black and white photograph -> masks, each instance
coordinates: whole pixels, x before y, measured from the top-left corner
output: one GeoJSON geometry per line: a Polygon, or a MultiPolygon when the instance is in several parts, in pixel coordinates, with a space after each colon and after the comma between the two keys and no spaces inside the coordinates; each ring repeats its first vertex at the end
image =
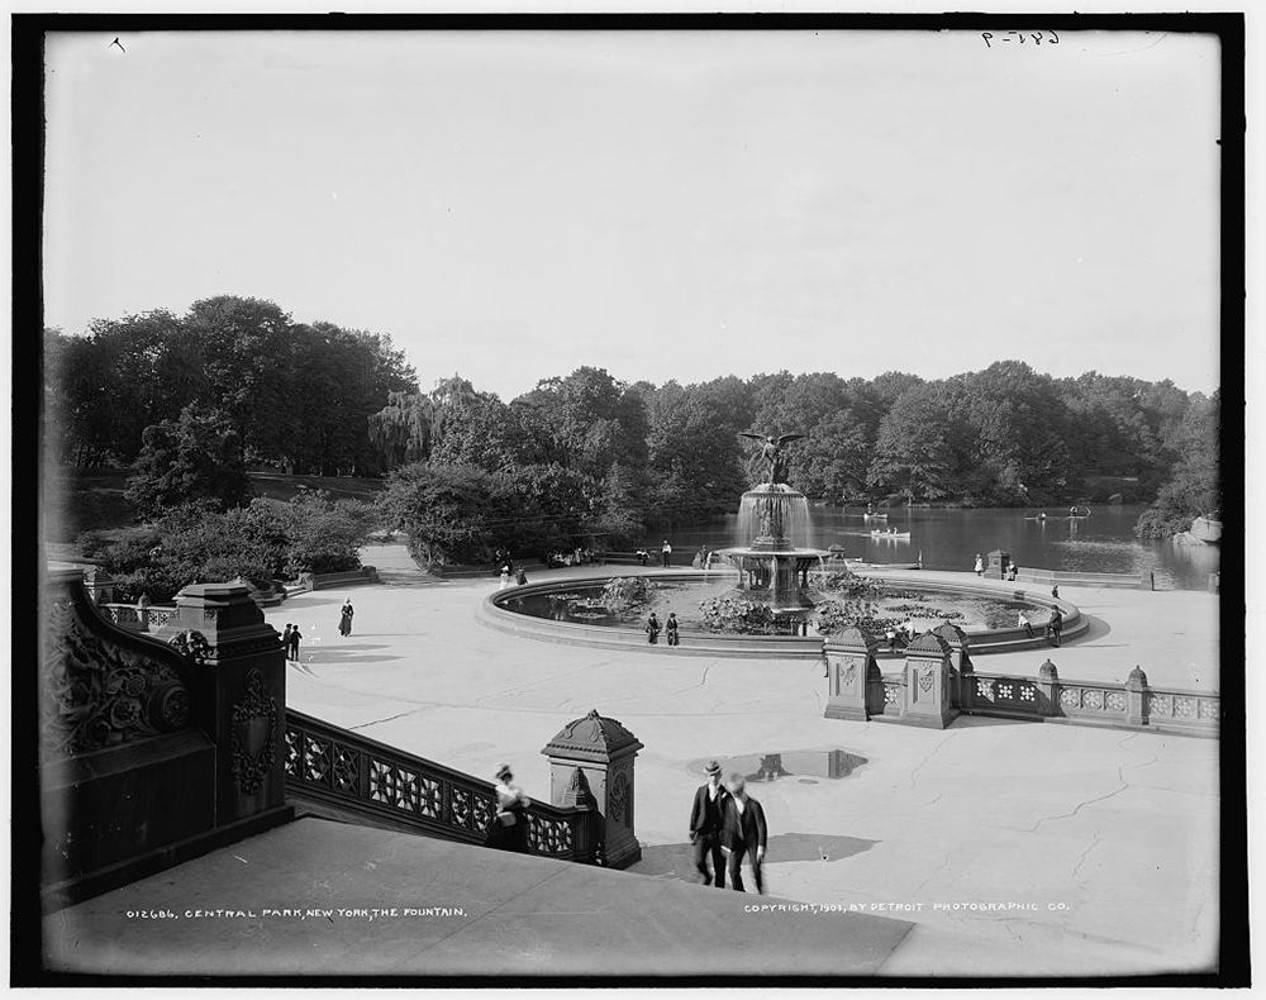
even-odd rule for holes
{"type": "Polygon", "coordinates": [[[1244,15],[1074,15],[939,15],[14,15],[14,511],[13,635],[13,984],[557,985],[1247,985],[1244,594],[1244,15]]]}

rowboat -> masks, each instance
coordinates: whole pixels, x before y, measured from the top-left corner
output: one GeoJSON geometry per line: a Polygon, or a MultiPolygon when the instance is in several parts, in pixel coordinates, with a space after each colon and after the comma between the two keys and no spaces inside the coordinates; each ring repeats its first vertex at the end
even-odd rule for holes
{"type": "Polygon", "coordinates": [[[863,515],[865,520],[870,521],[887,521],[889,515],[886,513],[866,513],[863,515]]]}
{"type": "Polygon", "coordinates": [[[1074,505],[1069,508],[1069,517],[1077,517],[1075,518],[1087,517],[1091,515],[1091,511],[1089,507],[1078,505],[1074,505]]]}
{"type": "Polygon", "coordinates": [[[888,531],[872,530],[871,535],[872,538],[899,540],[909,540],[911,536],[911,531],[900,532],[888,531]]]}

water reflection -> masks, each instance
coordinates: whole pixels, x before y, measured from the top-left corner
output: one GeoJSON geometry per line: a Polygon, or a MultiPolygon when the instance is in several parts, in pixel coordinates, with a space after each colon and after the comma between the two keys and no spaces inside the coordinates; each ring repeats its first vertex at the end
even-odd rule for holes
{"type": "MultiPolygon", "coordinates": [[[[787,778],[813,777],[835,779],[848,777],[854,770],[869,762],[866,757],[840,749],[829,749],[747,754],[720,760],[723,776],[727,777],[732,772],[742,773],[748,783],[767,783],[787,778]]],[[[697,762],[692,769],[701,772],[707,762],[697,762]]]]}
{"type": "MultiPolygon", "coordinates": [[[[1035,519],[1035,512],[1016,509],[891,508],[885,527],[909,533],[908,545],[894,545],[891,540],[872,536],[860,508],[812,507],[811,514],[815,536],[820,547],[842,544],[849,558],[881,563],[914,561],[920,555],[925,569],[971,571],[975,553],[998,549],[1011,552],[1020,567],[1074,572],[1133,573],[1152,569],[1158,587],[1206,590],[1209,574],[1218,569],[1219,551],[1216,545],[1183,546],[1167,541],[1142,541],[1134,535],[1133,528],[1144,507],[1137,505],[1093,505],[1090,517],[1073,518],[1051,507],[1045,520],[1035,519]]],[[[733,543],[734,515],[726,519],[672,530],[673,545],[687,551],[700,547],[722,548],[733,543]]],[[[663,534],[654,536],[656,546],[663,534]]]]}

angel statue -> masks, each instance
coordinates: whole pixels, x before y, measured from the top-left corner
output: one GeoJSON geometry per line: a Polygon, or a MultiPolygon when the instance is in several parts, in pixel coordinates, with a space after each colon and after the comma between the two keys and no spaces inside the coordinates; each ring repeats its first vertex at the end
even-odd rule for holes
{"type": "Polygon", "coordinates": [[[790,442],[806,437],[806,435],[797,433],[791,434],[784,434],[776,438],[769,436],[744,432],[740,432],[741,436],[761,442],[763,446],[761,455],[769,464],[769,482],[774,484],[786,482],[786,460],[783,450],[784,446],[790,442]]]}

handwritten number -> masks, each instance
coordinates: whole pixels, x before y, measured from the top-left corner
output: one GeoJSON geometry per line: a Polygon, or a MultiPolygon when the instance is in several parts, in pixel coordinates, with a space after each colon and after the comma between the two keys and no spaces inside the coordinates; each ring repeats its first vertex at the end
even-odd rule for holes
{"type": "MultiPolygon", "coordinates": [[[[979,33],[987,48],[992,48],[992,41],[997,40],[1003,42],[1009,42],[1017,39],[1022,46],[1026,40],[1026,33],[1018,30],[1009,30],[1003,37],[998,38],[991,32],[986,31],[979,33]]],[[[1040,31],[1027,33],[1027,37],[1034,41],[1035,46],[1039,46],[1045,41],[1052,45],[1060,44],[1059,35],[1054,31],[1047,28],[1046,32],[1040,31]]]]}

